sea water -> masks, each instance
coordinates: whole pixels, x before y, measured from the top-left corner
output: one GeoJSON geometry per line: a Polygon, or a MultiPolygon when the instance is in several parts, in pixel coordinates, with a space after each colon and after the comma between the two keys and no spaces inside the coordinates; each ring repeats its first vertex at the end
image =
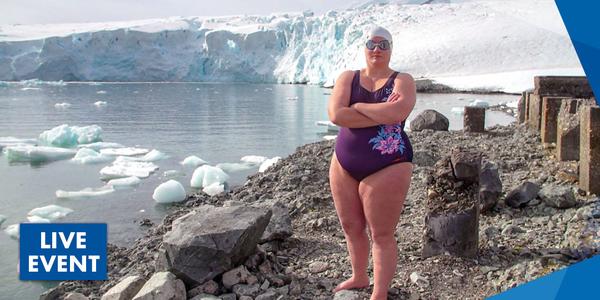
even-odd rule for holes
{"type": "MultiPolygon", "coordinates": [[[[188,193],[198,192],[190,187],[190,180],[193,170],[179,164],[186,156],[195,155],[212,164],[237,162],[245,155],[257,155],[269,157],[290,155],[299,145],[322,140],[324,135],[334,134],[324,127],[314,125],[316,121],[327,120],[327,102],[332,90],[308,85],[235,84],[201,83],[70,83],[62,85],[39,84],[32,88],[14,83],[0,87],[0,137],[36,138],[44,131],[62,124],[73,126],[98,125],[103,129],[103,141],[119,143],[125,146],[157,149],[171,158],[155,162],[160,169],[134,189],[117,191],[107,195],[84,199],[56,199],[55,190],[78,191],[88,187],[95,188],[103,186],[99,172],[107,164],[83,165],[65,160],[42,164],[10,163],[0,154],[0,213],[8,218],[0,227],[0,299],[37,299],[40,294],[55,282],[22,282],[17,279],[18,242],[2,232],[8,225],[26,221],[27,212],[34,208],[54,204],[74,209],[73,213],[55,222],[108,222],[110,242],[124,246],[143,234],[145,228],[138,223],[144,218],[159,223],[171,206],[157,203],[152,199],[152,193],[158,185],[172,178],[182,183],[188,193]],[[162,173],[175,169],[175,177],[166,178],[162,173]]],[[[416,106],[409,120],[422,110],[430,108],[440,111],[450,119],[450,129],[462,128],[462,116],[451,113],[452,107],[463,106],[476,99],[483,100],[493,104],[514,101],[519,97],[514,95],[419,94],[416,106]]],[[[486,126],[511,123],[514,118],[503,113],[487,111],[486,126]]],[[[229,186],[241,185],[247,176],[256,172],[258,167],[230,174],[229,186]]]]}

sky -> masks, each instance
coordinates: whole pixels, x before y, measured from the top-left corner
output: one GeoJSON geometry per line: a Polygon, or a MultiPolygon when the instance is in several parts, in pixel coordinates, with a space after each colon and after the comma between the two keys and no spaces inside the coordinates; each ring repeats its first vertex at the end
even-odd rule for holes
{"type": "Polygon", "coordinates": [[[266,15],[276,12],[298,12],[311,9],[315,14],[322,14],[331,9],[345,9],[352,3],[358,2],[351,0],[294,0],[290,1],[268,0],[221,0],[213,1],[199,0],[195,1],[189,0],[164,0],[160,1],[140,0],[0,0],[0,24],[32,24],[119,21],[177,16],[216,16],[246,14],[253,15],[266,15]]]}

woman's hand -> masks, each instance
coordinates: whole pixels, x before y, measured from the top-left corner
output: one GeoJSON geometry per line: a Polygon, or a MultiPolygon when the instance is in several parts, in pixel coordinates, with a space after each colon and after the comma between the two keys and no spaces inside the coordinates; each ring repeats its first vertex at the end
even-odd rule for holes
{"type": "Polygon", "coordinates": [[[387,102],[395,102],[399,100],[400,98],[400,94],[399,92],[394,90],[388,97],[387,102]]]}

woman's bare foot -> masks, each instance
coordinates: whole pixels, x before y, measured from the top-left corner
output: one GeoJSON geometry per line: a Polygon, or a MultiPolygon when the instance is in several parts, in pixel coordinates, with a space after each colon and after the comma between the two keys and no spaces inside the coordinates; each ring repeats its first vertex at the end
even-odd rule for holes
{"type": "Polygon", "coordinates": [[[335,288],[334,287],[333,293],[335,293],[341,290],[360,288],[368,287],[370,285],[370,281],[368,277],[364,278],[355,278],[353,275],[352,277],[341,283],[335,288]]]}

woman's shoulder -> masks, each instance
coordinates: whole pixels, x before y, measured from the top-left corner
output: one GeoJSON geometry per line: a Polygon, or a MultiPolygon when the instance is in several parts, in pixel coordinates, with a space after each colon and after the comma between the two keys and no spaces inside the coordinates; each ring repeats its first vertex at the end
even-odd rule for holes
{"type": "Polygon", "coordinates": [[[395,81],[399,81],[406,82],[406,81],[410,82],[414,82],[415,81],[412,75],[410,74],[409,73],[396,71],[397,73],[396,78],[395,76],[395,81]]]}

